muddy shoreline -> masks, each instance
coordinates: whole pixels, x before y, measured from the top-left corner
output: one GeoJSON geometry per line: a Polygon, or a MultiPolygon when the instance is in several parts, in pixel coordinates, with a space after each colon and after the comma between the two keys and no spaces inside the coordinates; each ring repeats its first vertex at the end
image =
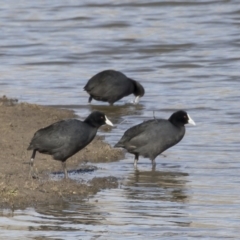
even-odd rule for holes
{"type": "MultiPolygon", "coordinates": [[[[34,206],[41,204],[48,204],[74,197],[82,199],[96,193],[101,189],[117,187],[118,183],[116,178],[112,176],[101,178],[96,177],[89,181],[84,181],[84,173],[82,180],[78,182],[70,179],[66,180],[63,179],[62,168],[61,162],[53,160],[51,156],[41,154],[37,153],[35,160],[35,165],[38,171],[38,179],[33,179],[29,178],[29,163],[31,152],[26,150],[33,135],[37,130],[61,119],[73,118],[77,118],[73,111],[49,107],[26,103],[18,103],[16,99],[9,99],[3,96],[0,100],[0,136],[1,134],[0,143],[1,155],[0,162],[1,166],[0,175],[0,208],[22,208],[34,206]],[[50,175],[61,173],[58,181],[50,179],[50,175]]],[[[67,167],[70,172],[72,171],[81,176],[81,172],[88,171],[95,171],[94,163],[116,161],[123,158],[124,154],[122,150],[113,148],[100,137],[96,136],[93,142],[85,148],[67,160],[67,167]]]]}

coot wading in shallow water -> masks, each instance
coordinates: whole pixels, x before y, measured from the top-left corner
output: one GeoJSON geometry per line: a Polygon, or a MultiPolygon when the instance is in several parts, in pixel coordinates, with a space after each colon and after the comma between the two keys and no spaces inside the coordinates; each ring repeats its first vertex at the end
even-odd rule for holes
{"type": "Polygon", "coordinates": [[[33,137],[27,150],[33,150],[30,163],[31,167],[30,172],[31,176],[33,176],[33,165],[35,156],[37,151],[44,154],[52,155],[54,159],[62,162],[65,178],[68,178],[68,175],[66,167],[66,160],[82,149],[90,143],[94,138],[96,134],[99,127],[106,124],[113,126],[112,122],[108,120],[104,113],[96,111],[90,114],[84,121],[82,121],[75,119],[69,119],[60,121],[39,130],[35,133],[33,137]]]}
{"type": "Polygon", "coordinates": [[[185,131],[185,124],[190,123],[188,124],[196,125],[195,123],[185,111],[180,110],[172,114],[168,120],[162,119],[154,119],[146,121],[140,124],[134,126],[128,129],[124,134],[120,140],[114,147],[119,147],[124,148],[130,153],[135,155],[134,165],[136,168],[139,155],[148,158],[150,158],[152,162],[152,167],[154,168],[156,164],[155,162],[155,158],[164,151],[169,148],[177,144],[184,137],[185,131]]]}
{"type": "Polygon", "coordinates": [[[121,72],[113,70],[107,70],[100,72],[93,76],[87,83],[83,89],[90,95],[88,102],[91,103],[92,99],[99,101],[108,102],[111,106],[117,101],[128,95],[133,94],[135,95],[134,103],[138,103],[140,97],[144,96],[145,91],[142,85],[138,82],[134,80],[129,78],[121,72]]]}

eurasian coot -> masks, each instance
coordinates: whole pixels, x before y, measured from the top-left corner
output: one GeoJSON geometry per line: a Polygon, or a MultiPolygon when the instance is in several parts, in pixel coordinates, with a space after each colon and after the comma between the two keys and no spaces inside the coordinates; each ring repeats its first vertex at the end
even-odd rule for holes
{"type": "Polygon", "coordinates": [[[44,154],[52,155],[53,159],[57,160],[62,161],[63,171],[64,169],[65,178],[69,178],[68,177],[66,166],[66,160],[82,149],[91,142],[94,138],[97,132],[98,128],[102,125],[107,124],[113,126],[104,113],[96,111],[90,114],[84,121],[82,121],[75,119],[69,119],[60,121],[39,130],[35,133],[27,150],[33,150],[31,158],[31,168],[30,173],[33,174],[33,164],[35,156],[37,151],[44,154]]]}
{"type": "Polygon", "coordinates": [[[157,119],[149,120],[137,125],[132,127],[126,131],[120,140],[115,146],[124,148],[130,153],[135,154],[134,166],[137,166],[137,162],[140,155],[151,159],[153,168],[156,165],[155,158],[164,151],[178,143],[183,137],[185,133],[185,129],[184,125],[188,123],[195,125],[195,123],[185,111],[180,110],[172,114],[168,120],[162,119],[157,119]]]}
{"type": "Polygon", "coordinates": [[[110,105],[113,105],[117,101],[124,97],[129,95],[133,93],[136,97],[133,103],[138,103],[140,97],[144,96],[145,91],[142,85],[138,82],[134,80],[129,78],[121,72],[113,70],[106,70],[101,72],[100,72],[95,75],[89,80],[84,88],[85,92],[86,90],[90,96],[88,101],[89,103],[94,99],[100,101],[109,102],[110,105]]]}

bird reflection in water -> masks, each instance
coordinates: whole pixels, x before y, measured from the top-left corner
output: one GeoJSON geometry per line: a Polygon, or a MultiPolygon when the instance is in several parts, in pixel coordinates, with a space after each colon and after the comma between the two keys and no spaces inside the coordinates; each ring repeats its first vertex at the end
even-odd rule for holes
{"type": "Polygon", "coordinates": [[[187,195],[187,190],[186,183],[188,182],[187,178],[188,174],[183,172],[175,171],[159,171],[154,168],[150,171],[141,171],[136,168],[134,174],[130,175],[126,184],[128,198],[134,199],[159,200],[164,201],[179,202],[183,202],[187,201],[188,196],[187,195]]]}

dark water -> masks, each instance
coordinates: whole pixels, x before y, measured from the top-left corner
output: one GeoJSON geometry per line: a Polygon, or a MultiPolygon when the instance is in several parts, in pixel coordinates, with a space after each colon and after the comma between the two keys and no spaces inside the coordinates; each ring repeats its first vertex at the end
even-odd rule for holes
{"type": "Polygon", "coordinates": [[[152,173],[150,160],[141,158],[139,162],[138,170],[134,170],[132,156],[127,154],[124,160],[114,163],[97,165],[101,170],[86,174],[85,178],[113,175],[119,177],[119,188],[103,191],[85,201],[69,201],[60,205],[42,206],[36,209],[17,210],[13,214],[6,210],[1,211],[0,224],[0,239],[142,239],[146,237],[152,239],[239,239],[240,229],[240,163],[239,159],[240,133],[239,93],[240,59],[239,53],[240,41],[240,1],[66,1],[10,1],[1,2],[0,17],[1,27],[0,50],[1,61],[0,68],[0,93],[20,100],[39,104],[60,106],[74,109],[83,118],[91,111],[97,109],[104,111],[117,127],[110,132],[100,132],[112,146],[127,128],[146,119],[152,118],[154,110],[156,117],[168,118],[171,113],[177,109],[186,109],[198,125],[195,127],[187,126],[187,133],[181,143],[165,152],[166,157],[158,156],[156,170],[152,173]],[[133,96],[125,98],[111,108],[105,104],[93,101],[93,105],[87,105],[88,96],[82,89],[87,80],[96,73],[105,69],[114,69],[122,71],[130,77],[140,81],[146,89],[146,94],[138,106],[132,105],[133,96]]]}

